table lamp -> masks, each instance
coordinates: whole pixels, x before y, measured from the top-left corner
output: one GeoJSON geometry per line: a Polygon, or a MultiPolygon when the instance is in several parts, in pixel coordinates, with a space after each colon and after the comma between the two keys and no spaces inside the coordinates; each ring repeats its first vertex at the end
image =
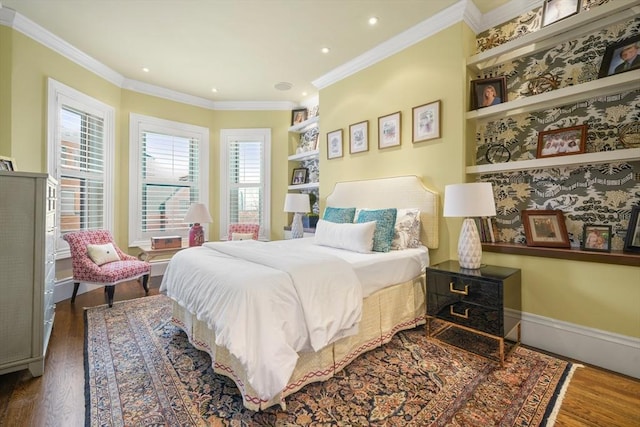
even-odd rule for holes
{"type": "Polygon", "coordinates": [[[496,216],[495,202],[491,183],[485,182],[474,183],[454,184],[445,186],[444,205],[443,217],[465,217],[458,243],[458,256],[460,267],[466,269],[479,269],[481,265],[482,247],[478,230],[473,217],[496,216]]]}
{"type": "Polygon", "coordinates": [[[211,223],[212,219],[206,206],[201,203],[192,203],[189,208],[184,219],[185,222],[192,224],[189,233],[189,246],[201,246],[204,242],[204,231],[200,224],[201,223],[211,223]]]}
{"type": "Polygon", "coordinates": [[[310,211],[310,202],[309,195],[305,193],[288,193],[285,198],[284,211],[287,212],[294,213],[293,220],[291,226],[291,238],[299,238],[303,237],[303,230],[302,215],[310,211]]]}

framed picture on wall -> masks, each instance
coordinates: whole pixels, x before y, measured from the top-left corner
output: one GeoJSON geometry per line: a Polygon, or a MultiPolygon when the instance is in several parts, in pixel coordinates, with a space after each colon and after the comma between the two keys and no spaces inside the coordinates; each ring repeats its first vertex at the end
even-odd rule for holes
{"type": "Polygon", "coordinates": [[[634,206],[632,209],[626,236],[625,241],[624,251],[631,252],[635,252],[640,253],[640,206],[634,206]]]}
{"type": "Polygon", "coordinates": [[[441,117],[440,113],[441,101],[437,100],[432,102],[415,107],[412,110],[413,119],[412,128],[412,143],[439,138],[441,137],[441,117]]]}
{"type": "Polygon", "coordinates": [[[570,248],[570,243],[564,219],[564,213],[560,210],[521,210],[521,218],[524,228],[527,246],[551,247],[570,248]]]}
{"type": "Polygon", "coordinates": [[[580,4],[580,0],[545,0],[543,5],[542,18],[542,22],[541,26],[544,27],[576,14],[579,12],[580,4]]]}
{"type": "Polygon", "coordinates": [[[585,224],[583,231],[583,240],[582,249],[587,251],[610,252],[611,250],[612,227],[609,225],[585,224]]]}
{"type": "Polygon", "coordinates": [[[368,121],[364,121],[350,125],[349,129],[350,131],[350,153],[353,154],[370,150],[369,149],[368,140],[368,121]]]}
{"type": "Polygon", "coordinates": [[[343,157],[343,129],[339,129],[327,133],[327,159],[333,159],[343,157]]]}
{"type": "Polygon", "coordinates": [[[378,118],[378,145],[379,149],[387,148],[401,145],[401,112],[400,111],[380,117],[378,118]]]}
{"type": "Polygon", "coordinates": [[[598,77],[601,78],[640,68],[640,34],[635,36],[628,38],[607,46],[603,58],[599,72],[598,77]]]}
{"type": "Polygon", "coordinates": [[[587,133],[587,125],[580,125],[571,127],[559,129],[544,131],[539,132],[538,137],[537,154],[537,158],[541,158],[577,154],[585,152],[585,148],[587,133]]]}
{"type": "Polygon", "coordinates": [[[472,103],[471,108],[472,110],[497,105],[506,102],[506,78],[503,76],[499,77],[483,79],[471,80],[471,86],[472,92],[471,97],[472,103]]]}

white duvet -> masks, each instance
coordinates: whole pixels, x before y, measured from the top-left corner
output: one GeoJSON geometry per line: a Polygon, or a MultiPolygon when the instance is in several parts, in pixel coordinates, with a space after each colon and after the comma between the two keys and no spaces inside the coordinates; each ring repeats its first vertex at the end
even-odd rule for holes
{"type": "Polygon", "coordinates": [[[316,351],[343,336],[356,332],[361,316],[363,296],[361,283],[353,269],[346,261],[328,254],[308,253],[277,242],[246,241],[210,243],[178,252],[169,262],[160,289],[207,324],[215,333],[217,345],[226,347],[242,364],[248,375],[248,380],[261,399],[269,400],[277,395],[286,385],[295,367],[299,351],[316,351]]]}

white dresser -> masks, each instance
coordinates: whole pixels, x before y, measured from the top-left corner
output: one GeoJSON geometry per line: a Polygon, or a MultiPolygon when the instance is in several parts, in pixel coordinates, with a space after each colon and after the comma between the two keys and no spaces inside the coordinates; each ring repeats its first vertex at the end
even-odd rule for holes
{"type": "Polygon", "coordinates": [[[46,350],[52,330],[55,312],[54,295],[57,182],[46,174],[15,172],[0,172],[0,374],[28,368],[33,376],[43,375],[46,350]]]}

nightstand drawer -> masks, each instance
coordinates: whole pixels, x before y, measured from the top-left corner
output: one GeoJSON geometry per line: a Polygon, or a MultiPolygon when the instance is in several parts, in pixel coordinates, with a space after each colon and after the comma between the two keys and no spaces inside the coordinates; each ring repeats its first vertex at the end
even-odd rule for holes
{"type": "Polygon", "coordinates": [[[502,316],[500,310],[462,302],[455,302],[450,304],[446,304],[439,306],[438,312],[430,315],[446,321],[489,334],[496,336],[504,336],[504,329],[502,316]]]}
{"type": "Polygon", "coordinates": [[[488,307],[498,308],[502,307],[501,283],[484,280],[478,280],[467,277],[449,274],[445,274],[429,271],[428,278],[430,287],[429,292],[438,294],[444,296],[449,296],[459,301],[481,305],[488,307]]]}

